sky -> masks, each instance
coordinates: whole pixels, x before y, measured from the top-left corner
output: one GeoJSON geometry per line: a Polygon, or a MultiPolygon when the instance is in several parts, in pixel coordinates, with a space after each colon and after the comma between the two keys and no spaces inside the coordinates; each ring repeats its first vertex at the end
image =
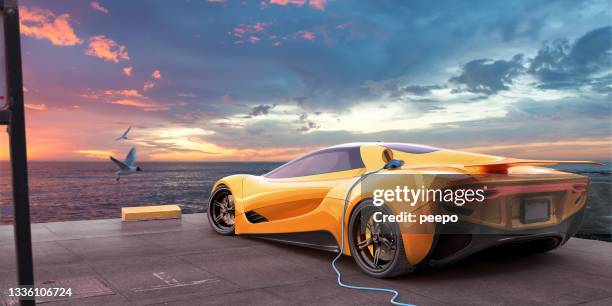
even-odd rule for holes
{"type": "MultiPolygon", "coordinates": [[[[192,1],[90,1],[20,0],[20,12],[29,160],[93,160],[124,156],[132,146],[138,147],[140,160],[213,161],[284,161],[318,148],[354,141],[409,142],[497,155],[527,158],[612,160],[612,10],[610,1],[353,1],[328,0],[192,1]],[[128,141],[114,141],[128,126],[132,126],[128,141]]],[[[5,134],[0,137],[0,159],[8,159],[5,134]]]]}

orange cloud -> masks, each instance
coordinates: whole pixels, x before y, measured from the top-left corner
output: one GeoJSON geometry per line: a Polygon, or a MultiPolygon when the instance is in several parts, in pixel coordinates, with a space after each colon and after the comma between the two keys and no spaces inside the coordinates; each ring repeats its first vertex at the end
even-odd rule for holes
{"type": "Polygon", "coordinates": [[[232,34],[237,37],[241,37],[246,34],[249,33],[257,33],[265,31],[270,24],[271,23],[258,22],[257,23],[251,24],[240,24],[234,28],[232,34]]]}
{"type": "Polygon", "coordinates": [[[137,100],[129,99],[123,99],[119,100],[116,100],[111,102],[111,104],[115,104],[120,105],[136,107],[143,109],[145,111],[157,111],[168,110],[170,106],[174,106],[171,104],[159,104],[141,101],[137,100]]]}
{"type": "Polygon", "coordinates": [[[121,60],[129,60],[129,56],[125,46],[117,44],[114,40],[107,38],[103,35],[91,37],[89,41],[89,46],[85,53],[85,54],[103,59],[105,61],[111,61],[117,63],[121,60]]]}
{"type": "Polygon", "coordinates": [[[324,11],[327,4],[327,0],[310,0],[309,3],[309,5],[311,8],[319,10],[324,11]]]}
{"type": "Polygon", "coordinates": [[[76,35],[74,29],[70,23],[70,14],[63,14],[56,16],[52,11],[38,8],[29,8],[24,6],[20,8],[20,22],[21,34],[39,39],[48,39],[53,45],[66,46],[73,46],[82,43],[81,39],[76,35]]]}
{"type": "Polygon", "coordinates": [[[265,31],[270,24],[269,22],[258,22],[253,24],[240,24],[235,27],[229,34],[234,36],[238,39],[233,43],[241,44],[245,42],[245,40],[251,43],[256,43],[261,40],[258,36],[253,34],[260,33],[265,31]]]}
{"type": "Polygon", "coordinates": [[[77,150],[73,152],[86,156],[84,157],[87,157],[99,159],[108,159],[110,155],[114,155],[114,151],[96,150],[77,150]]]}
{"type": "Polygon", "coordinates": [[[158,70],[156,70],[152,73],[152,77],[156,79],[161,79],[161,72],[158,70]]]}
{"type": "Polygon", "coordinates": [[[124,67],[122,70],[123,74],[129,77],[132,73],[133,67],[129,66],[130,67],[124,67]]]}
{"type": "Polygon", "coordinates": [[[284,6],[286,6],[290,4],[298,6],[303,6],[305,2],[305,0],[270,0],[269,4],[274,4],[284,6]]]}
{"type": "Polygon", "coordinates": [[[103,93],[106,95],[117,95],[122,96],[129,97],[146,98],[141,94],[140,94],[138,90],[132,89],[126,89],[122,90],[107,90],[103,93]]]}
{"type": "Polygon", "coordinates": [[[101,12],[105,14],[107,14],[109,11],[98,3],[99,2],[94,1],[90,3],[90,7],[97,11],[101,12]]]}
{"type": "Polygon", "coordinates": [[[29,103],[25,103],[25,108],[34,110],[41,111],[47,110],[47,105],[45,104],[39,104],[29,103]]]}
{"type": "Polygon", "coordinates": [[[144,88],[143,86],[144,91],[148,91],[152,89],[156,86],[156,83],[152,81],[147,81],[146,83],[145,81],[144,88]]]}

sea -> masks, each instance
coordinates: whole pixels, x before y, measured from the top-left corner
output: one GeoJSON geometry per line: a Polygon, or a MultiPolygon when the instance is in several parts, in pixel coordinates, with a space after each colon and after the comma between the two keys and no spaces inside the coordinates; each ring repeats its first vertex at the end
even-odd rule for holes
{"type": "MultiPolygon", "coordinates": [[[[115,167],[111,162],[40,162],[34,161],[29,163],[31,219],[34,223],[42,222],[118,218],[122,207],[131,206],[173,204],[179,205],[184,213],[198,213],[204,210],[213,184],[220,178],[233,174],[246,174],[261,175],[281,165],[281,163],[265,162],[141,162],[142,173],[123,177],[118,183],[114,177],[115,167]]],[[[612,241],[612,167],[609,161],[602,166],[582,165],[562,165],[555,168],[589,176],[591,180],[588,202],[584,221],[578,236],[585,238],[612,241]]],[[[10,173],[10,166],[8,162],[0,162],[0,224],[12,224],[12,199],[10,173]]]]}

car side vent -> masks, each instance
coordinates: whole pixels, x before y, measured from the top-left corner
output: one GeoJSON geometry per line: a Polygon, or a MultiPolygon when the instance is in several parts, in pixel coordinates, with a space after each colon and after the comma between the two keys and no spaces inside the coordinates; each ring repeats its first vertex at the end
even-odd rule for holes
{"type": "Polygon", "coordinates": [[[254,211],[249,211],[245,213],[247,220],[251,223],[258,223],[267,222],[268,220],[267,218],[261,215],[254,211]]]}

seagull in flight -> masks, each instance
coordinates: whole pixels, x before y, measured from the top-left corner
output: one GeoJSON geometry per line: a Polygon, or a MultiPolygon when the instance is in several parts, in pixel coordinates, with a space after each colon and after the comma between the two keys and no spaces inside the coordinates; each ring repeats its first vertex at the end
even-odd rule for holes
{"type": "Polygon", "coordinates": [[[111,161],[115,163],[120,169],[120,170],[116,172],[116,181],[120,180],[121,175],[128,175],[136,173],[143,170],[139,167],[133,165],[136,159],[136,148],[132,148],[127,155],[124,162],[119,161],[112,156],[110,156],[111,161]]]}
{"type": "Polygon", "coordinates": [[[128,140],[127,135],[130,131],[131,129],[131,125],[121,136],[115,139],[116,141],[123,140],[128,140]]]}

